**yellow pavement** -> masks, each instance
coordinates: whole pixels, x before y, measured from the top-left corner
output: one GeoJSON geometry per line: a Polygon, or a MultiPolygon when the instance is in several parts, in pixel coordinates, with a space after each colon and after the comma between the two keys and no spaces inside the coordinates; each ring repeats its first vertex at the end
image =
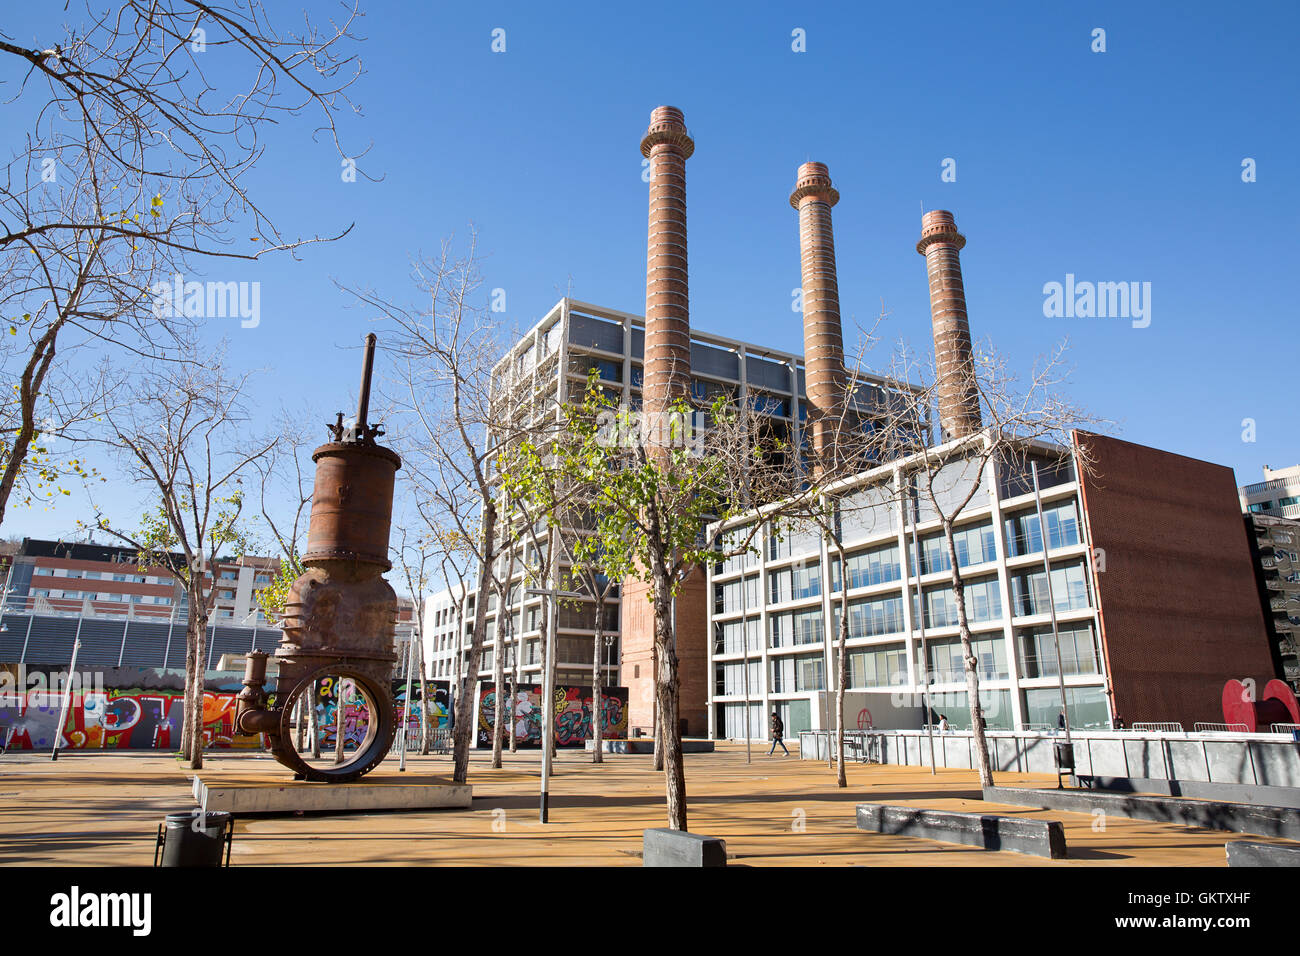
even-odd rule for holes
{"type": "MultiPolygon", "coordinates": [[[[847,789],[839,789],[826,763],[774,756],[755,745],[753,762],[747,765],[743,745],[723,743],[715,754],[686,755],[690,831],[725,838],[731,863],[758,866],[872,865],[877,866],[1224,866],[1227,840],[1261,838],[1173,825],[988,804],[978,798],[977,775],[972,771],[850,764],[847,789]],[[881,802],[1062,820],[1071,859],[1058,861],[857,831],[853,807],[860,802],[881,802]]],[[[489,755],[473,752],[469,780],[474,790],[473,809],[240,819],[235,828],[234,865],[640,865],[641,830],[666,825],[663,780],[648,755],[607,755],[603,765],[593,765],[587,753],[561,751],[551,783],[550,825],[538,822],[539,754],[506,754],[503,769],[490,769],[489,755]]],[[[64,753],[56,763],[46,754],[10,753],[0,758],[0,865],[151,865],[156,829],[164,814],[192,808],[191,776],[171,755],[64,753]]],[[[283,772],[268,755],[223,753],[207,755],[204,778],[283,772]]],[[[451,757],[413,756],[406,777],[450,776],[451,757]]],[[[999,785],[1054,785],[1055,778],[1043,775],[997,774],[999,785]]],[[[395,755],[375,773],[398,778],[395,755]]]]}

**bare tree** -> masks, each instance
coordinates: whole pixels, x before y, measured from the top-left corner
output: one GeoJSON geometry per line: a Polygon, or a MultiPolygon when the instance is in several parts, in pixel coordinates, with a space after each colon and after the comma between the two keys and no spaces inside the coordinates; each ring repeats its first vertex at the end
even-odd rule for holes
{"type": "MultiPolygon", "coordinates": [[[[5,117],[24,137],[0,171],[0,297],[14,337],[0,359],[17,388],[0,409],[0,524],[14,490],[34,475],[78,475],[80,463],[41,451],[51,433],[74,438],[104,394],[102,383],[70,370],[98,357],[106,346],[132,356],[180,359],[195,320],[226,314],[232,283],[221,283],[219,308],[210,288],[194,297],[184,279],[202,261],[255,260],[266,253],[295,250],[322,237],[285,237],[245,184],[263,154],[265,130],[285,116],[310,110],[318,119],[346,165],[335,125],[360,66],[349,53],[357,10],[321,31],[305,20],[297,30],[277,29],[260,0],[239,0],[221,5],[194,0],[121,0],[111,6],[91,0],[79,20],[27,46],[0,30],[0,80],[10,82],[5,117]]],[[[236,293],[233,314],[249,320],[236,293]]]]}
{"type": "Polygon", "coordinates": [[[431,305],[428,309],[399,305],[367,290],[348,290],[394,331],[386,338],[396,355],[397,376],[386,396],[402,426],[391,429],[406,436],[399,449],[425,507],[436,523],[456,530],[458,540],[471,548],[478,580],[467,672],[456,706],[454,738],[454,781],[467,780],[473,705],[471,690],[476,680],[485,640],[488,598],[492,590],[494,570],[508,540],[499,527],[500,503],[492,465],[498,435],[491,399],[491,372],[505,350],[504,329],[493,321],[480,294],[482,279],[477,259],[476,238],[472,232],[465,255],[457,256],[451,239],[444,241],[439,255],[415,264],[415,283],[431,305]]]}
{"type": "Polygon", "coordinates": [[[202,365],[192,351],[183,363],[158,362],[131,377],[129,400],[105,411],[106,433],[95,439],[116,456],[132,479],[148,488],[158,505],[144,517],[138,530],[111,520],[95,506],[95,527],[136,548],[144,562],[165,567],[177,578],[187,599],[186,699],[183,753],[193,770],[203,767],[202,709],[209,599],[219,553],[230,546],[242,553],[247,539],[240,526],[245,497],[240,482],[250,463],[269,453],[278,439],[257,439],[247,433],[247,414],[241,402],[248,375],[230,374],[221,353],[205,356],[202,365]]]}
{"type": "MultiPolygon", "coordinates": [[[[944,554],[936,570],[947,569],[963,657],[966,691],[981,783],[990,786],[993,780],[986,734],[986,720],[980,697],[979,663],[973,648],[965,580],[955,538],[957,522],[978,493],[996,492],[1000,483],[1023,483],[1034,461],[1058,468],[1070,459],[1081,474],[1091,474],[1094,466],[1086,448],[1072,448],[1071,431],[1107,424],[1063,395],[1070,371],[1066,362],[1068,345],[1063,342],[1037,361],[1026,378],[1016,374],[1005,357],[985,343],[977,345],[968,377],[973,401],[978,400],[981,429],[934,446],[924,441],[903,457],[880,456],[895,463],[900,477],[898,488],[904,496],[913,524],[935,519],[941,524],[944,554]]],[[[928,420],[938,405],[939,382],[932,359],[920,360],[902,344],[892,362],[892,379],[911,382],[913,387],[898,393],[895,403],[882,407],[884,418],[874,433],[874,441],[893,448],[906,447],[917,420],[928,420]]],[[[923,595],[919,612],[928,617],[931,611],[923,595]]],[[[914,569],[918,578],[927,571],[924,565],[914,569]]],[[[929,660],[922,678],[929,681],[929,660]]]]}

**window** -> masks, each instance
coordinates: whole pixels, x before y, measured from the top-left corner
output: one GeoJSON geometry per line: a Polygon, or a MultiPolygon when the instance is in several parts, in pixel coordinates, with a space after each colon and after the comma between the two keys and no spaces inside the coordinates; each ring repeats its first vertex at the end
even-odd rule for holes
{"type": "MultiPolygon", "coordinates": [[[[960,567],[996,561],[996,544],[991,523],[954,529],[953,544],[960,567]]],[[[920,544],[923,570],[927,574],[951,569],[946,538],[943,532],[922,537],[920,544]]],[[[913,552],[909,549],[909,566],[915,574],[913,552]]]]}
{"type": "Polygon", "coordinates": [[[821,592],[820,568],[819,562],[803,566],[797,565],[769,574],[771,604],[819,596],[821,592]]]}
{"type": "MultiPolygon", "coordinates": [[[[892,544],[851,555],[847,557],[849,588],[854,589],[883,583],[900,579],[901,575],[897,544],[892,544]]],[[[838,592],[840,588],[839,561],[832,555],[833,590],[838,592]]]]}
{"type": "MultiPolygon", "coordinates": [[[[870,637],[902,632],[904,628],[902,609],[902,597],[895,595],[891,595],[869,599],[861,599],[849,602],[849,636],[853,638],[862,637],[870,637]]],[[[839,624],[839,612],[837,607],[835,614],[835,622],[837,629],[839,624]]]]}
{"type": "Polygon", "coordinates": [[[901,644],[863,650],[851,650],[848,655],[849,675],[848,687],[856,688],[885,687],[895,685],[906,684],[908,680],[905,646],[901,644]]]}
{"type": "MultiPolygon", "coordinates": [[[[931,664],[928,671],[929,683],[959,683],[965,680],[963,648],[959,637],[926,641],[931,664]]],[[[971,642],[972,652],[977,661],[977,672],[982,679],[1004,679],[1008,677],[1004,638],[1000,635],[990,636],[973,636],[971,642]]],[[[919,644],[917,650],[918,670],[925,671],[919,644]]]]}
{"type": "MultiPolygon", "coordinates": [[[[1051,570],[1051,589],[1056,612],[1089,608],[1089,597],[1086,577],[1082,562],[1073,564],[1053,566],[1051,570]]],[[[1011,592],[1013,607],[1013,616],[1049,613],[1047,578],[1042,569],[1014,574],[1011,579],[1011,592]]]]}
{"type": "Polygon", "coordinates": [[[1280,499],[1278,503],[1280,507],[1286,507],[1295,505],[1300,502],[1300,496],[1288,496],[1280,499]]]}
{"type": "MultiPolygon", "coordinates": [[[[743,653],[745,649],[741,621],[715,622],[715,653],[726,654],[743,653]]],[[[748,650],[755,653],[759,652],[761,643],[760,638],[761,623],[759,618],[750,618],[745,621],[748,634],[748,650]]]]}
{"type": "MultiPolygon", "coordinates": [[[[1100,673],[1099,656],[1091,622],[1062,624],[1058,628],[1060,639],[1060,670],[1067,674],[1091,674],[1100,673]]],[[[1025,678],[1048,677],[1058,675],[1056,646],[1051,626],[1020,630],[1017,635],[1022,674],[1025,678]]]]}
{"type": "MultiPolygon", "coordinates": [[[[965,582],[964,595],[968,623],[979,623],[995,620],[1001,617],[1001,609],[996,577],[965,582]]],[[[957,626],[958,622],[956,604],[952,588],[948,587],[926,589],[925,593],[926,611],[925,627],[957,626]]],[[[913,610],[916,611],[916,600],[913,596],[913,610]]]]}
{"type": "MultiPolygon", "coordinates": [[[[1005,518],[1006,537],[1009,556],[1014,557],[1037,553],[1043,550],[1042,535],[1036,510],[1028,510],[1005,518]]],[[[1055,549],[1080,543],[1077,503],[1073,499],[1051,505],[1044,505],[1043,511],[1048,531],[1050,548],[1055,549]]]]}
{"type": "Polygon", "coordinates": [[[813,654],[780,658],[771,662],[772,674],[770,689],[772,693],[785,693],[823,690],[825,686],[825,670],[824,661],[821,654],[813,654]]]}
{"type": "Polygon", "coordinates": [[[806,610],[777,613],[770,615],[771,647],[777,648],[817,643],[823,640],[823,621],[820,607],[806,610]]]}
{"type": "Polygon", "coordinates": [[[224,570],[220,572],[220,579],[231,581],[236,580],[236,573],[232,570],[224,570]]]}

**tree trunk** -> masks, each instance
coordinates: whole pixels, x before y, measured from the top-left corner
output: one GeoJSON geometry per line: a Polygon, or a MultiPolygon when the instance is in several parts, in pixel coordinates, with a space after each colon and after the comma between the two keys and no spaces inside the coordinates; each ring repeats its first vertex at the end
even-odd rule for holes
{"type": "Polygon", "coordinates": [[[656,661],[656,692],[658,733],[662,745],[658,749],[665,774],[668,826],[674,829],[687,830],[686,790],[678,714],[679,710],[677,659],[673,651],[673,635],[671,623],[672,600],[669,576],[662,555],[655,555],[653,563],[653,590],[656,661]]]}
{"type": "Polygon", "coordinates": [[[964,583],[958,566],[951,520],[944,519],[945,540],[951,568],[951,577],[963,653],[969,708],[981,786],[993,786],[993,778],[984,725],[983,713],[979,698],[979,677],[977,667],[978,662],[973,653],[964,597],[964,583]]]}
{"type": "Polygon", "coordinates": [[[206,607],[202,606],[195,616],[196,630],[194,643],[195,647],[195,667],[191,688],[193,699],[192,708],[191,755],[189,765],[190,769],[203,769],[204,736],[203,715],[203,699],[205,687],[206,634],[207,622],[206,607]]]}
{"type": "Polygon", "coordinates": [[[494,694],[492,768],[500,769],[502,765],[503,735],[506,716],[504,685],[505,673],[504,669],[505,625],[506,612],[505,603],[505,595],[498,593],[498,609],[493,646],[494,650],[494,661],[493,670],[494,694]]]}
{"type": "Polygon", "coordinates": [[[838,632],[836,704],[836,721],[837,785],[841,788],[847,788],[845,752],[844,748],[845,728],[845,693],[848,677],[846,645],[849,631],[849,605],[847,593],[849,589],[847,555],[837,541],[837,555],[840,565],[841,597],[841,611],[838,632]]]}
{"type": "MultiPolygon", "coordinates": [[[[658,694],[659,666],[661,658],[659,651],[657,633],[656,638],[652,645],[652,672],[655,676],[656,686],[656,692],[653,715],[654,752],[653,759],[653,769],[660,772],[664,771],[664,747],[661,715],[662,709],[659,703],[658,694]]],[[[658,614],[657,605],[654,613],[658,614]]]]}
{"type": "MultiPolygon", "coordinates": [[[[470,656],[455,712],[453,783],[467,783],[469,751],[473,730],[472,718],[474,690],[480,663],[484,636],[488,594],[491,582],[490,560],[479,560],[479,578],[470,656]]],[[[495,537],[496,509],[492,501],[488,499],[483,502],[483,555],[489,558],[495,537]]]]}
{"type": "Polygon", "coordinates": [[[601,696],[602,673],[603,619],[604,598],[598,595],[596,603],[596,613],[593,661],[593,691],[591,717],[591,732],[593,743],[593,763],[603,763],[603,742],[602,738],[603,710],[601,696]]]}
{"type": "Polygon", "coordinates": [[[421,626],[421,632],[417,654],[419,673],[421,728],[420,742],[421,746],[421,755],[428,755],[430,746],[430,701],[428,691],[428,684],[425,674],[425,660],[423,650],[423,635],[421,626]]]}
{"type": "Polygon", "coordinates": [[[184,695],[182,703],[182,726],[179,730],[180,738],[180,751],[182,759],[188,763],[193,757],[193,696],[195,661],[195,623],[196,613],[194,605],[194,597],[191,593],[188,597],[189,605],[187,609],[185,634],[186,648],[184,686],[184,695]]]}
{"type": "Polygon", "coordinates": [[[514,649],[512,675],[510,690],[508,719],[510,724],[509,745],[512,755],[517,753],[517,736],[515,730],[515,719],[518,697],[518,689],[521,677],[521,659],[524,646],[523,637],[513,635],[513,607],[511,611],[512,631],[512,640],[514,649]]]}

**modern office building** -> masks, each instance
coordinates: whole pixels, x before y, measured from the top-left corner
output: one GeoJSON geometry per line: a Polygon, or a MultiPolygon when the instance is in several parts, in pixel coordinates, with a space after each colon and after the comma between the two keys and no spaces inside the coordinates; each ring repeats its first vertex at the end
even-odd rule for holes
{"type": "MultiPolygon", "coordinates": [[[[15,553],[11,570],[6,576],[5,594],[9,605],[53,610],[168,618],[176,608],[184,608],[186,597],[177,580],[163,567],[140,568],[135,549],[113,546],[26,538],[15,553]]],[[[271,582],[280,569],[277,557],[242,556],[219,558],[212,569],[205,571],[205,578],[212,586],[209,599],[211,615],[218,623],[269,626],[257,603],[257,592],[271,582]]]]}
{"type": "MultiPolygon", "coordinates": [[[[530,416],[554,415],[565,401],[578,401],[592,369],[617,401],[631,409],[643,408],[645,318],[564,297],[525,333],[495,371],[497,394],[510,397],[505,404],[521,429],[530,416]]],[[[693,329],[689,338],[691,399],[703,407],[720,395],[745,403],[768,418],[771,433],[798,448],[805,443],[803,432],[808,413],[803,356],[693,329]]],[[[683,714],[692,733],[703,734],[707,728],[706,706],[707,613],[702,573],[694,594],[689,589],[678,601],[679,656],[682,660],[683,714]],[[698,644],[698,660],[690,655],[698,644]]],[[[561,607],[557,682],[590,683],[594,610],[561,607]]],[[[622,667],[616,683],[629,687],[631,726],[651,728],[654,720],[643,690],[652,680],[648,639],[620,651],[616,639],[606,660],[622,667]]],[[[541,669],[536,644],[540,636],[541,597],[520,601],[522,565],[514,576],[515,643],[524,642],[522,664],[525,672],[541,669]]],[[[627,630],[626,614],[621,622],[617,608],[631,604],[616,588],[606,610],[606,634],[615,637],[627,630]]],[[[858,387],[865,403],[892,389],[883,376],[861,375],[858,387]]],[[[495,597],[489,602],[489,636],[479,676],[490,677],[496,618],[495,597]]],[[[631,612],[637,619],[634,629],[643,636],[649,633],[643,590],[631,612]]],[[[474,594],[465,598],[465,626],[472,626],[474,594]]],[[[562,581],[568,565],[562,556],[551,580],[562,581]]]]}
{"type": "Polygon", "coordinates": [[[1263,469],[1264,481],[1243,486],[1239,489],[1242,512],[1294,519],[1300,519],[1300,465],[1275,470],[1266,465],[1263,469]]]}
{"type": "Polygon", "coordinates": [[[1256,512],[1246,514],[1245,519],[1256,567],[1258,592],[1265,616],[1277,675],[1300,690],[1300,520],[1256,512]]]}
{"type": "MultiPolygon", "coordinates": [[[[988,725],[1008,729],[1055,726],[1062,702],[1058,673],[1063,675],[1071,721],[1075,727],[1109,727],[1118,714],[1127,721],[1218,722],[1223,684],[1228,677],[1251,677],[1262,684],[1274,672],[1254,584],[1250,546],[1236,510],[1231,469],[1100,436],[1075,432],[1076,449],[1035,448],[1040,471],[1042,523],[1026,464],[989,463],[974,501],[960,514],[955,540],[988,725]],[[1086,444],[1095,463],[1091,475],[1078,469],[1078,443],[1086,444]],[[1054,607],[1060,646],[1059,671],[1051,612],[1054,607]],[[1043,564],[1046,544],[1051,584],[1043,564]]],[[[915,728],[923,724],[924,699],[956,729],[969,726],[961,648],[942,528],[924,496],[909,488],[909,458],[865,473],[844,487],[843,535],[850,554],[848,578],[850,727],[915,728]],[[919,546],[920,577],[913,556],[919,546]]],[[[750,707],[750,734],[763,737],[770,713],[780,713],[788,733],[833,726],[833,650],[845,596],[836,564],[819,534],[794,528],[777,538],[764,530],[760,557],[733,559],[711,568],[710,731],[717,737],[743,737],[746,701],[750,707]]]]}

